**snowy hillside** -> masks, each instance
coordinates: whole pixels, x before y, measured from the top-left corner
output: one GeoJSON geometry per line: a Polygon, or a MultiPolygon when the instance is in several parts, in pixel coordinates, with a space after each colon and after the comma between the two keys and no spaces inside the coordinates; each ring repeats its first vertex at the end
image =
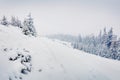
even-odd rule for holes
{"type": "Polygon", "coordinates": [[[84,52],[74,49],[71,47],[70,47],[69,43],[65,43],[60,41],[53,40],[43,37],[30,37],[23,35],[19,29],[11,26],[7,27],[3,26],[0,25],[0,80],[119,80],[120,78],[120,61],[112,60],[107,59],[95,56],[96,55],[87,54],[84,52]]]}

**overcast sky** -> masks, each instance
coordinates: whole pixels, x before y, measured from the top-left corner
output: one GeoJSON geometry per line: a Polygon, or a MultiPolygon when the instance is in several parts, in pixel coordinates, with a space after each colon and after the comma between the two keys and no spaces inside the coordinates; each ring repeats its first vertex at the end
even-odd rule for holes
{"type": "Polygon", "coordinates": [[[60,33],[77,35],[78,34],[86,35],[91,34],[98,34],[100,30],[101,28],[101,30],[105,27],[109,29],[111,27],[113,27],[115,34],[120,35],[120,0],[0,0],[0,16],[2,17],[3,15],[10,16],[14,15],[17,16],[22,19],[30,12],[31,12],[34,19],[34,23],[37,30],[40,35],[55,34],[60,33]]]}

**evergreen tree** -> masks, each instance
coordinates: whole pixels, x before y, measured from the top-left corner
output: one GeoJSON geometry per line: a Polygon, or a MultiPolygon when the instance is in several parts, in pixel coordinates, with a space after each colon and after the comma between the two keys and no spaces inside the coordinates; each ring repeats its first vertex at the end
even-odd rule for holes
{"type": "Polygon", "coordinates": [[[102,43],[102,31],[100,29],[100,32],[97,38],[97,43],[100,44],[102,43]]]}
{"type": "Polygon", "coordinates": [[[113,29],[112,27],[108,33],[107,39],[107,43],[106,44],[109,49],[112,43],[113,33],[113,29]]]}
{"type": "Polygon", "coordinates": [[[24,24],[23,31],[25,35],[29,35],[36,36],[36,31],[33,24],[33,17],[32,19],[31,15],[30,13],[24,21],[23,26],[24,24]]]}
{"type": "Polygon", "coordinates": [[[22,28],[22,25],[20,20],[19,19],[12,16],[11,19],[11,23],[9,23],[13,26],[17,26],[16,27],[22,28]]]}
{"type": "Polygon", "coordinates": [[[16,23],[17,27],[22,28],[22,26],[21,22],[17,17],[16,21],[17,25],[16,23]]]}
{"type": "Polygon", "coordinates": [[[107,35],[106,28],[104,28],[104,32],[102,38],[102,44],[105,45],[106,45],[107,41],[107,35]]]}
{"type": "Polygon", "coordinates": [[[117,41],[113,42],[112,42],[110,50],[111,52],[111,58],[113,59],[117,59],[118,57],[118,46],[117,41]]]}
{"type": "Polygon", "coordinates": [[[120,60],[120,37],[118,40],[118,44],[117,42],[118,46],[118,51],[117,49],[118,58],[116,59],[120,60]]]}
{"type": "Polygon", "coordinates": [[[78,42],[82,42],[82,38],[80,34],[78,37],[78,42]]]}
{"type": "Polygon", "coordinates": [[[10,25],[9,24],[6,17],[4,15],[1,21],[1,24],[6,26],[10,25]]]}
{"type": "Polygon", "coordinates": [[[9,23],[13,26],[16,26],[16,20],[14,16],[12,16],[11,19],[11,23],[9,23]]]}

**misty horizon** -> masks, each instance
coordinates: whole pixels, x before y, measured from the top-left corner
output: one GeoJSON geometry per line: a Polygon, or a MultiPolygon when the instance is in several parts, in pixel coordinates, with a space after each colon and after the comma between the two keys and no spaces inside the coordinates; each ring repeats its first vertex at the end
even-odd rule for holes
{"type": "Polygon", "coordinates": [[[0,14],[1,18],[3,15],[10,17],[13,16],[17,16],[22,19],[25,18],[31,11],[32,16],[34,19],[34,24],[38,32],[38,34],[42,35],[57,34],[66,34],[77,35],[79,34],[84,35],[88,35],[93,34],[98,35],[100,30],[104,30],[103,29],[105,26],[108,30],[112,27],[113,27],[114,33],[119,36],[120,32],[119,25],[120,27],[120,22],[119,24],[120,18],[120,13],[119,9],[120,7],[118,3],[120,3],[120,1],[118,0],[109,0],[111,1],[103,0],[97,1],[91,0],[93,1],[83,0],[69,0],[71,1],[64,0],[60,1],[56,0],[57,1],[51,0],[52,1],[44,0],[23,0],[19,1],[15,0],[10,1],[8,0],[0,0],[0,8],[1,6],[0,14]]]}

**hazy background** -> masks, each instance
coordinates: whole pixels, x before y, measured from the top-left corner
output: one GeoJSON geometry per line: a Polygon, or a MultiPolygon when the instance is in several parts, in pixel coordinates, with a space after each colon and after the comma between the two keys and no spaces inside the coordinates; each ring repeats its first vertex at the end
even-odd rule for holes
{"type": "Polygon", "coordinates": [[[101,28],[101,30],[105,27],[109,29],[111,27],[115,28],[114,29],[115,34],[119,35],[120,33],[120,0],[0,0],[0,18],[4,15],[9,16],[9,17],[14,15],[19,17],[21,19],[25,18],[28,13],[31,12],[34,19],[34,23],[38,33],[41,35],[46,35],[51,34],[62,33],[67,34],[78,35],[79,33],[83,35],[94,34],[98,34],[100,30],[101,28]]]}

